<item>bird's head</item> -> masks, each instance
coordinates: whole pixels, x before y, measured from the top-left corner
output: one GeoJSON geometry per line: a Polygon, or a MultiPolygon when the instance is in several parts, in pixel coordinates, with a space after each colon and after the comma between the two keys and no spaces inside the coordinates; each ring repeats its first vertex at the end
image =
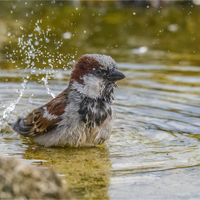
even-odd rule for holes
{"type": "Polygon", "coordinates": [[[75,65],[75,68],[72,73],[71,76],[70,84],[73,89],[75,89],[81,93],[91,98],[99,98],[103,95],[108,95],[113,92],[113,91],[116,86],[115,82],[124,78],[125,78],[125,75],[119,71],[118,71],[116,63],[113,59],[109,56],[98,54],[86,54],[79,59],[75,65]]]}

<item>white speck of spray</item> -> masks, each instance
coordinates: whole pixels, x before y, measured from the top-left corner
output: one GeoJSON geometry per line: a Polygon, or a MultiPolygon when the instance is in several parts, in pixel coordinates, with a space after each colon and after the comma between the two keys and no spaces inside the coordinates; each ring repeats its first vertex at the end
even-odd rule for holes
{"type": "Polygon", "coordinates": [[[84,33],[86,33],[86,30],[84,30],[84,33]]]}
{"type": "Polygon", "coordinates": [[[134,13],[133,11],[133,15],[136,15],[135,11],[134,13]]]}
{"type": "Polygon", "coordinates": [[[41,28],[38,26],[33,30],[39,32],[41,31],[41,28]]]}
{"type": "Polygon", "coordinates": [[[172,32],[176,32],[178,29],[179,28],[177,24],[172,24],[168,25],[168,30],[172,32]]]}
{"type": "Polygon", "coordinates": [[[40,44],[38,43],[40,42],[36,41],[33,43],[37,46],[40,44]]]}
{"type": "Polygon", "coordinates": [[[67,32],[63,33],[63,39],[70,39],[72,35],[71,32],[67,32]]]}
{"type": "Polygon", "coordinates": [[[135,54],[142,54],[147,52],[148,51],[148,47],[144,46],[138,48],[136,48],[131,51],[135,54]]]}
{"type": "Polygon", "coordinates": [[[47,38],[45,38],[45,42],[48,43],[51,41],[47,38]]]}

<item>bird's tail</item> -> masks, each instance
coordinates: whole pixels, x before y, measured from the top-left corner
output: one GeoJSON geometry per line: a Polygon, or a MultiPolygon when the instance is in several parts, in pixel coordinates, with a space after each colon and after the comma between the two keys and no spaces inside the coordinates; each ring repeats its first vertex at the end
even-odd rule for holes
{"type": "Polygon", "coordinates": [[[9,126],[13,127],[14,123],[8,123],[9,126]]]}
{"type": "Polygon", "coordinates": [[[30,132],[33,127],[33,125],[28,125],[24,124],[24,119],[22,118],[18,118],[18,119],[15,123],[11,124],[13,123],[8,124],[12,127],[13,130],[26,137],[28,137],[30,132]]]}

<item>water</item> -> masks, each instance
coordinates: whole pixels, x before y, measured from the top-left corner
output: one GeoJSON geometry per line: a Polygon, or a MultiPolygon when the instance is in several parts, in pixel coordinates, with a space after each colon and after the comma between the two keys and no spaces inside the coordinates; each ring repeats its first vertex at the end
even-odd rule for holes
{"type": "MultiPolygon", "coordinates": [[[[200,198],[199,186],[200,182],[200,116],[200,70],[198,58],[191,53],[189,48],[184,54],[181,46],[172,48],[170,53],[162,47],[155,50],[148,44],[152,41],[147,37],[143,37],[144,42],[138,39],[132,48],[120,46],[120,37],[116,37],[117,48],[112,50],[112,41],[109,41],[110,36],[103,41],[104,46],[108,44],[108,49],[104,51],[102,46],[93,41],[89,43],[83,34],[87,34],[91,32],[90,28],[76,26],[68,30],[63,30],[61,35],[65,34],[66,40],[62,40],[58,32],[54,32],[55,36],[51,36],[53,28],[46,21],[49,17],[35,25],[36,20],[25,34],[22,29],[20,34],[14,32],[8,36],[7,45],[11,40],[14,45],[5,50],[6,57],[1,58],[0,79],[0,114],[1,118],[0,149],[1,155],[17,157],[40,167],[47,166],[52,168],[61,176],[64,186],[69,187],[71,192],[79,199],[196,199],[200,198]],[[127,78],[119,82],[115,92],[116,100],[115,107],[117,116],[111,138],[103,145],[91,148],[45,148],[33,143],[31,139],[26,139],[13,132],[7,124],[16,120],[18,116],[24,116],[35,108],[43,105],[67,87],[71,71],[70,65],[81,54],[95,52],[111,54],[116,61],[121,71],[125,74],[127,78]],[[41,48],[39,53],[43,52],[46,57],[38,55],[38,43],[27,43],[35,35],[30,35],[34,29],[38,38],[38,31],[41,31],[40,38],[46,37],[56,42],[56,45],[44,41],[40,44],[49,48],[41,48]],[[78,51],[74,46],[75,28],[81,33],[80,38],[86,50],[84,51],[79,41],[78,51]],[[22,59],[17,60],[14,53],[23,48],[28,51],[22,51],[22,59]],[[59,41],[63,41],[58,54],[56,49],[59,41]],[[23,37],[23,43],[17,39],[26,34],[31,37],[23,37]],[[11,35],[15,35],[16,41],[11,39],[11,35]],[[70,44],[67,49],[63,48],[66,44],[70,44]],[[28,54],[32,49],[32,55],[28,54]],[[40,29],[35,29],[38,25],[40,29]],[[47,34],[47,25],[49,25],[47,34]]],[[[98,22],[100,14],[104,13],[105,20],[109,20],[115,23],[114,30],[121,26],[109,14],[111,13],[102,9],[102,10],[91,9],[95,15],[94,20],[99,27],[94,27],[97,35],[104,32],[105,24],[98,22]]],[[[66,13],[66,7],[62,5],[59,13],[55,12],[59,7],[55,6],[48,9],[57,16],[52,22],[56,28],[64,26],[57,25],[53,21],[63,14],[62,12],[66,13]]],[[[77,17],[77,21],[70,18],[71,14],[67,16],[74,23],[79,23],[79,13],[87,18],[87,12],[74,6],[73,14],[77,17]]],[[[129,14],[136,17],[140,16],[140,12],[132,9],[129,14]]],[[[162,43],[169,42],[165,37],[160,39],[162,43]]],[[[115,17],[122,18],[116,10],[115,17]]],[[[28,22],[24,21],[22,27],[26,27],[28,22]]],[[[46,6],[39,6],[40,11],[46,6]]],[[[51,15],[45,12],[44,17],[51,15]]],[[[198,52],[197,46],[192,47],[198,52]]],[[[125,8],[123,12],[129,12],[125,8]]],[[[149,33],[153,30],[148,29],[149,33]]],[[[183,36],[187,38],[187,34],[183,36]]]]}
{"type": "MultiPolygon", "coordinates": [[[[192,66],[192,71],[186,71],[186,68],[180,66],[177,74],[177,66],[152,65],[117,63],[127,77],[126,80],[119,82],[119,86],[116,91],[116,101],[115,108],[117,112],[117,117],[112,135],[109,141],[105,145],[95,148],[42,148],[12,132],[7,126],[1,135],[0,147],[1,155],[12,156],[16,156],[25,159],[29,159],[38,166],[42,161],[44,166],[50,166],[63,176],[63,178],[74,193],[81,198],[108,198],[112,199],[121,198],[148,198],[149,194],[152,198],[189,198],[187,197],[199,198],[200,194],[199,190],[200,176],[199,172],[200,162],[200,156],[199,152],[200,146],[199,139],[200,121],[199,117],[200,107],[200,89],[198,83],[200,83],[200,75],[193,76],[194,83],[186,76],[199,68],[192,66]],[[165,74],[168,71],[167,75],[161,79],[161,75],[165,74]]],[[[11,116],[16,119],[17,116],[24,115],[30,110],[43,104],[52,98],[47,92],[44,85],[36,84],[29,82],[28,86],[30,90],[25,90],[25,95],[15,109],[15,113],[11,116]],[[29,98],[32,94],[32,102],[30,105],[29,98]]],[[[5,106],[9,105],[18,97],[18,93],[13,93],[14,88],[21,89],[21,85],[14,82],[8,82],[9,89],[4,89],[6,83],[0,82],[0,93],[3,94],[2,101],[5,106]]],[[[49,83],[49,87],[57,94],[66,88],[69,78],[70,71],[66,71],[63,75],[62,79],[52,79],[49,83]]],[[[15,75],[15,71],[11,69],[7,75],[3,69],[0,73],[8,78],[15,75]]]]}

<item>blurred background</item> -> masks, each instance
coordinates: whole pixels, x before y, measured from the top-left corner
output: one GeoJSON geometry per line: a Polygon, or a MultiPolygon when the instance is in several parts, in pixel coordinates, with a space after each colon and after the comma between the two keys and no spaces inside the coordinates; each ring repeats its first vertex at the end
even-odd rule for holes
{"type": "MultiPolygon", "coordinates": [[[[152,1],[110,1],[106,2],[98,1],[64,1],[40,2],[34,1],[12,2],[1,2],[1,8],[0,35],[1,39],[0,46],[0,59],[2,64],[5,61],[22,61],[26,55],[29,47],[35,55],[35,53],[43,52],[43,55],[38,58],[41,61],[36,64],[40,66],[43,58],[54,55],[54,59],[61,54],[62,64],[54,67],[60,67],[85,53],[98,53],[109,54],[119,61],[124,62],[151,63],[174,64],[184,64],[189,63],[194,65],[199,64],[199,58],[198,54],[200,50],[199,44],[199,7],[200,1],[195,0],[191,1],[178,1],[154,0],[152,1]],[[24,41],[27,44],[19,51],[20,45],[24,45],[24,41]],[[31,42],[32,47],[27,42],[31,42]]],[[[28,66],[24,63],[24,67],[28,66]]]]}
{"type": "Polygon", "coordinates": [[[200,0],[178,1],[159,0],[135,1],[54,1],[0,1],[0,147],[0,151],[3,156],[17,157],[35,165],[53,168],[62,178],[64,183],[78,199],[180,199],[199,199],[200,169],[200,59],[200,0]],[[104,145],[96,148],[45,148],[38,146],[28,139],[22,137],[12,131],[6,123],[15,121],[19,116],[24,116],[33,109],[42,105],[49,101],[67,87],[72,68],[77,58],[86,53],[98,53],[112,56],[127,78],[119,82],[115,93],[116,99],[115,107],[117,118],[110,140],[104,145]]]}

